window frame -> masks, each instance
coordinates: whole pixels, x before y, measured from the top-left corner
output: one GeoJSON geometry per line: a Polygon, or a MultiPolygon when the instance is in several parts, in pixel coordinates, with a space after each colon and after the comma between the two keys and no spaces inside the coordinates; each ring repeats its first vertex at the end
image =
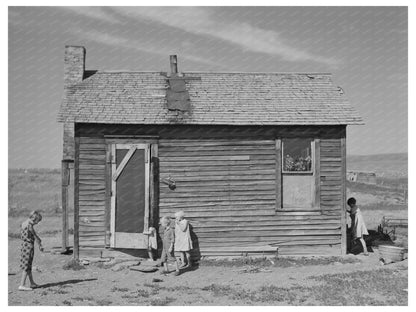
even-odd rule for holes
{"type": "Polygon", "coordinates": [[[281,165],[281,171],[282,175],[314,175],[315,169],[315,156],[316,158],[315,151],[315,139],[313,138],[282,138],[281,141],[281,160],[282,158],[281,165]],[[305,139],[310,140],[311,154],[311,169],[307,171],[285,171],[284,168],[285,159],[284,154],[285,156],[284,149],[284,141],[287,140],[292,140],[295,139],[305,139]]]}

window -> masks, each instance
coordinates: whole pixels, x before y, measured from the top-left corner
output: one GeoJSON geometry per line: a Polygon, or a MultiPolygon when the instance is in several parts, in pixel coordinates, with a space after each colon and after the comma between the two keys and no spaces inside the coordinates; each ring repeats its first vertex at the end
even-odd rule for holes
{"type": "Polygon", "coordinates": [[[312,167],[312,139],[284,139],[282,149],[282,164],[284,173],[303,173],[307,172],[312,173],[313,168],[312,167]]]}

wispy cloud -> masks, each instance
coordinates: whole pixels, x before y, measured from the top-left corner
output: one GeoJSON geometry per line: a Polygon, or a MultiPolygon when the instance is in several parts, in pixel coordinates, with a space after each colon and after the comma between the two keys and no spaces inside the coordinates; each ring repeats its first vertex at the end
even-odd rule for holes
{"type": "Polygon", "coordinates": [[[61,7],[56,7],[58,8],[75,13],[75,14],[83,16],[104,22],[111,23],[111,24],[122,23],[118,19],[106,11],[104,8],[100,7],[77,6],[63,6],[61,7]]]}
{"type": "Polygon", "coordinates": [[[279,57],[287,61],[312,61],[331,66],[336,66],[338,62],[336,59],[323,57],[295,47],[290,44],[276,31],[259,28],[246,23],[231,21],[221,21],[217,20],[211,8],[201,7],[115,7],[114,9],[122,15],[134,18],[145,19],[182,30],[192,34],[205,35],[231,43],[251,52],[263,53],[279,57]]]}
{"type": "MultiPolygon", "coordinates": [[[[132,49],[137,51],[165,56],[172,54],[177,53],[177,51],[172,51],[165,47],[161,46],[156,46],[149,43],[117,35],[117,36],[95,30],[86,30],[78,28],[75,28],[71,30],[73,34],[88,40],[107,45],[113,47],[122,47],[132,49]]],[[[204,58],[182,51],[181,50],[180,57],[195,62],[211,66],[220,67],[225,67],[217,61],[212,61],[206,58],[204,58]]]]}

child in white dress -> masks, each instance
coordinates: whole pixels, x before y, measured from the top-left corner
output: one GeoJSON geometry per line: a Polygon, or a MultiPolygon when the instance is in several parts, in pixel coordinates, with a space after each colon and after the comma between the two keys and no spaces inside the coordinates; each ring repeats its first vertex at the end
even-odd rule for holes
{"type": "Polygon", "coordinates": [[[355,198],[352,197],[348,199],[347,204],[350,208],[351,209],[346,211],[350,214],[351,220],[352,236],[352,240],[359,240],[363,248],[363,254],[366,256],[370,255],[368,253],[366,244],[363,237],[365,235],[369,235],[363,217],[359,208],[357,207],[355,198]]]}
{"type": "Polygon", "coordinates": [[[189,226],[189,221],[184,218],[184,211],[180,211],[175,214],[175,251],[180,253],[181,264],[181,268],[187,268],[191,266],[191,260],[190,251],[193,249],[189,226]]]}

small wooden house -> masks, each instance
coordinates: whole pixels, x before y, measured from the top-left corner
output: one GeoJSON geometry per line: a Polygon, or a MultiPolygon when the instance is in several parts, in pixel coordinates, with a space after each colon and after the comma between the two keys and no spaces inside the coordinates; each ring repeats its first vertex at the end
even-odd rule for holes
{"type": "Polygon", "coordinates": [[[346,200],[346,125],[362,124],[361,118],[348,102],[341,89],[333,84],[329,73],[291,73],[177,72],[176,56],[171,56],[171,72],[106,72],[85,70],[85,47],[67,46],[65,52],[65,82],[64,95],[58,118],[64,125],[63,186],[66,193],[68,163],[74,161],[74,244],[75,256],[101,253],[107,250],[144,250],[147,245],[147,237],[142,233],[150,226],[157,227],[160,216],[172,216],[176,211],[183,210],[193,226],[194,237],[201,255],[227,255],[235,252],[256,251],[260,253],[270,250],[270,246],[279,247],[279,254],[309,254],[340,255],[346,252],[345,204],[346,200]]]}
{"type": "Polygon", "coordinates": [[[365,171],[348,171],[347,174],[347,180],[353,182],[363,183],[368,184],[377,184],[377,177],[375,172],[365,171]]]}

